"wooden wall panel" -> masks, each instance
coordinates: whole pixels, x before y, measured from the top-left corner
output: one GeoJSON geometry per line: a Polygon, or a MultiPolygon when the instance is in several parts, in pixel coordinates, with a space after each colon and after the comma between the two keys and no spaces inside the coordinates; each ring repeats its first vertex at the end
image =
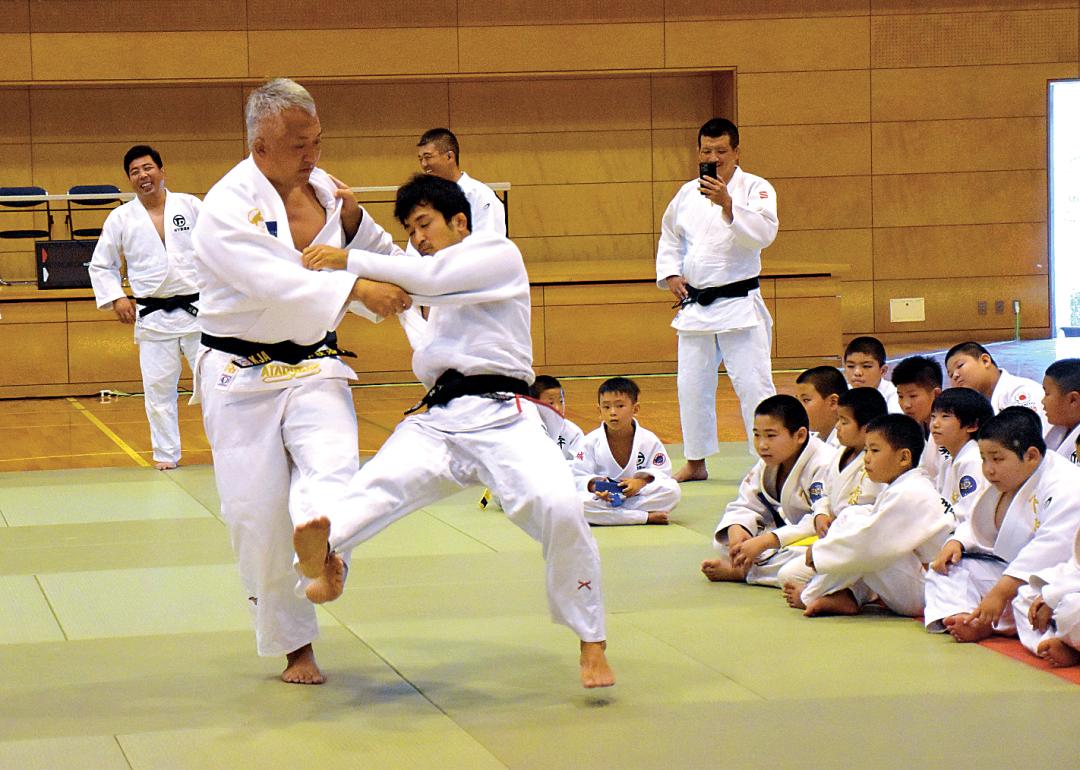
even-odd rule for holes
{"type": "MultiPolygon", "coordinates": [[[[377,186],[401,184],[419,170],[415,154],[415,142],[406,137],[352,137],[348,138],[328,138],[323,140],[323,152],[320,167],[352,186],[377,186]]],[[[393,192],[387,195],[393,199],[393,192]]]]}
{"type": "Polygon", "coordinates": [[[841,326],[844,334],[871,334],[875,331],[874,322],[874,282],[870,280],[841,281],[840,298],[841,326]]]}
{"type": "Polygon", "coordinates": [[[685,76],[658,76],[651,78],[651,104],[652,124],[653,130],[664,129],[689,128],[694,130],[694,141],[696,145],[696,131],[708,120],[714,116],[711,101],[708,97],[714,87],[714,76],[706,74],[685,76]]]}
{"type": "Polygon", "coordinates": [[[31,36],[27,33],[13,33],[4,30],[0,35],[0,62],[3,62],[3,70],[0,74],[0,80],[11,82],[21,82],[30,81],[32,74],[32,65],[31,36]]]}
{"type": "Polygon", "coordinates": [[[612,69],[632,69],[659,68],[664,66],[664,29],[661,23],[629,23],[614,25],[582,24],[547,26],[481,27],[463,27],[459,28],[461,72],[492,72],[585,71],[612,69]]]}
{"type": "Polygon", "coordinates": [[[9,33],[26,33],[30,31],[30,19],[29,0],[0,0],[0,28],[9,33]]]}
{"type": "Polygon", "coordinates": [[[0,325],[34,323],[64,323],[67,319],[65,302],[5,302],[0,307],[0,325]]]}
{"type": "Polygon", "coordinates": [[[750,127],[740,131],[740,165],[752,173],[770,179],[781,177],[805,177],[862,176],[871,172],[871,129],[868,123],[851,124],[763,126],[750,127]],[[813,151],[795,152],[794,147],[814,148],[813,151]]]}
{"type": "Polygon", "coordinates": [[[65,353],[67,346],[67,333],[65,323],[32,323],[6,324],[0,323],[0,348],[6,351],[19,350],[19,355],[5,355],[3,371],[0,377],[5,385],[31,385],[67,382],[68,366],[65,353]]]}
{"type": "Polygon", "coordinates": [[[103,313],[99,313],[104,320],[71,323],[67,325],[68,374],[71,382],[110,382],[141,379],[138,351],[134,341],[132,327],[117,322],[114,318],[110,319],[103,313]]]}
{"type": "Polygon", "coordinates": [[[474,80],[450,82],[450,120],[455,131],[468,134],[552,131],[614,131],[651,128],[649,79],[642,77],[594,78],[537,79],[524,86],[519,82],[474,80]]]}
{"type": "Polygon", "coordinates": [[[825,297],[777,298],[774,311],[775,355],[780,358],[794,358],[810,356],[835,356],[843,352],[836,349],[836,342],[841,336],[841,315],[839,298],[835,295],[825,297]]]}
{"type": "Polygon", "coordinates": [[[649,150],[650,136],[648,131],[627,131],[623,132],[582,132],[480,135],[472,136],[458,135],[463,147],[468,153],[461,162],[469,174],[485,181],[509,181],[514,185],[567,184],[589,182],[648,182],[652,177],[652,162],[649,150]]]}
{"type": "Polygon", "coordinates": [[[393,83],[311,84],[308,88],[316,103],[324,138],[367,136],[400,136],[412,140],[406,143],[415,159],[415,144],[422,134],[430,128],[449,125],[449,87],[448,83],[393,83]]]}
{"type": "Polygon", "coordinates": [[[430,74],[455,72],[458,60],[456,31],[448,26],[423,30],[423,56],[402,54],[406,51],[415,51],[420,40],[414,30],[397,28],[264,31],[252,31],[247,34],[250,48],[249,76],[261,78],[285,76],[300,78],[307,76],[338,77],[402,74],[430,74]],[[314,55],[321,51],[334,51],[333,55],[314,55]]]}
{"type": "Polygon", "coordinates": [[[875,16],[871,23],[872,67],[900,67],[962,66],[980,64],[1004,64],[1077,61],[1077,8],[1067,9],[1000,11],[975,13],[891,15],[875,16]]]}
{"type": "Polygon", "coordinates": [[[1046,119],[1040,116],[1009,118],[875,123],[873,127],[874,169],[875,174],[1042,169],[1046,167],[1046,119]]]}
{"type": "Polygon", "coordinates": [[[1077,61],[1063,63],[935,68],[879,69],[872,70],[872,117],[876,121],[928,120],[962,118],[995,118],[1045,115],[1047,106],[1046,81],[1051,79],[1077,77],[1080,72],[1077,61]]]}
{"type": "Polygon", "coordinates": [[[29,89],[21,88],[13,89],[0,89],[0,145],[9,144],[29,144],[31,140],[30,105],[30,94],[29,89]]]}
{"type": "Polygon", "coordinates": [[[763,73],[738,74],[738,100],[740,127],[763,125],[818,124],[852,122],[867,122],[870,118],[871,86],[871,73],[867,70],[840,70],[820,72],[763,73]]]}
{"type": "Polygon", "coordinates": [[[517,237],[513,221],[511,227],[511,236],[525,258],[527,264],[538,262],[560,262],[581,263],[605,261],[617,264],[630,260],[655,260],[656,238],[651,234],[562,236],[551,236],[517,237]]]}
{"type": "Polygon", "coordinates": [[[658,181],[653,183],[652,188],[653,218],[653,232],[659,235],[662,218],[668,206],[681,186],[688,180],[675,180],[673,181],[658,181]]]}
{"type": "Polygon", "coordinates": [[[770,0],[767,4],[756,0],[726,0],[722,3],[704,3],[699,0],[665,0],[665,17],[670,21],[694,21],[724,19],[865,15],[869,12],[869,0],[818,0],[810,4],[803,0],[770,0]]]}
{"type": "Polygon", "coordinates": [[[665,301],[649,303],[545,307],[546,353],[546,365],[588,365],[598,362],[597,345],[603,345],[603,360],[614,364],[636,362],[675,361],[677,344],[676,336],[670,325],[672,314],[669,303],[665,301]],[[625,344],[610,345],[604,342],[603,335],[614,329],[622,330],[625,344]]]}
{"type": "MultiPolygon", "coordinates": [[[[98,142],[105,137],[114,142],[155,144],[162,141],[243,139],[241,94],[238,86],[207,86],[192,87],[52,88],[31,90],[30,106],[34,143],[65,143],[98,142]]],[[[116,159],[117,169],[122,166],[122,152],[116,159]]]]}
{"type": "Polygon", "coordinates": [[[31,31],[35,33],[134,32],[142,30],[154,31],[244,30],[245,26],[245,0],[185,0],[181,2],[148,2],[140,0],[36,0],[31,3],[31,31]]]}
{"type": "Polygon", "coordinates": [[[154,32],[151,41],[141,32],[42,33],[32,35],[31,42],[35,80],[96,81],[119,80],[129,81],[169,79],[240,78],[248,76],[248,50],[247,35],[242,32],[154,32]],[[153,55],[147,55],[147,50],[152,47],[153,55]]]}
{"type": "Polygon", "coordinates": [[[641,233],[651,232],[651,187],[649,182],[523,187],[516,188],[510,197],[510,222],[514,233],[521,236],[554,235],[581,235],[641,233]]]}
{"type": "MultiPolygon", "coordinates": [[[[355,3],[343,3],[336,0],[247,0],[247,25],[250,30],[339,29],[383,27],[425,29],[431,27],[452,27],[458,23],[454,4],[439,0],[413,0],[406,4],[397,0],[367,0],[355,3]]],[[[422,44],[422,32],[417,34],[416,48],[422,44]]]]}
{"type": "Polygon", "coordinates": [[[875,14],[903,14],[920,13],[933,14],[963,11],[971,12],[976,11],[1012,10],[1024,8],[1040,9],[1051,8],[1072,8],[1076,6],[1075,0],[870,0],[871,12],[875,14]]]}
{"type": "Polygon", "coordinates": [[[664,41],[666,67],[737,67],[740,72],[771,72],[856,69],[868,67],[870,59],[869,17],[853,17],[746,20],[710,22],[667,22],[664,41]]]}
{"type": "Polygon", "coordinates": [[[696,177],[698,172],[697,135],[698,127],[690,128],[659,130],[652,132],[652,179],[685,182],[696,177]]]}
{"type": "Polygon", "coordinates": [[[973,278],[962,281],[943,281],[935,279],[920,279],[897,281],[877,281],[875,285],[875,330],[886,332],[903,332],[1003,328],[1012,328],[1014,322],[1011,307],[1012,299],[1020,299],[1022,303],[1022,319],[1025,326],[1045,326],[1049,324],[1048,281],[1046,276],[1018,276],[1005,283],[999,278],[973,278]],[[914,323],[893,323],[889,321],[889,299],[898,297],[925,297],[926,321],[914,323]],[[980,300],[988,303],[987,315],[977,315],[977,305],[980,300]],[[999,299],[1005,302],[1005,313],[995,313],[994,306],[999,299]]]}
{"type": "Polygon", "coordinates": [[[1046,221],[1046,175],[1044,170],[1033,171],[887,175],[873,177],[874,225],[880,227],[1046,221]]]}
{"type": "Polygon", "coordinates": [[[873,251],[873,231],[869,228],[827,230],[829,229],[793,230],[783,226],[773,244],[763,253],[763,264],[767,266],[781,264],[785,262],[815,262],[847,264],[850,268],[841,275],[846,280],[868,280],[874,278],[873,251]]]}
{"type": "Polygon", "coordinates": [[[795,230],[858,228],[868,227],[876,213],[871,201],[871,177],[854,177],[819,177],[771,180],[776,190],[779,220],[781,228],[790,228],[795,230]]]}
{"type": "Polygon", "coordinates": [[[347,359],[347,363],[358,372],[411,371],[411,349],[398,319],[388,319],[376,324],[348,312],[338,331],[341,345],[357,353],[357,359],[347,359]]]}
{"type": "Polygon", "coordinates": [[[664,0],[623,0],[618,3],[607,3],[594,0],[554,0],[539,4],[531,0],[460,0],[458,4],[459,24],[464,27],[473,26],[574,24],[584,23],[619,24],[630,22],[658,22],[664,19],[664,0]]]}
{"type": "Polygon", "coordinates": [[[1047,274],[1047,227],[1044,222],[947,226],[921,226],[901,228],[878,228],[874,230],[873,243],[874,277],[897,280],[937,277],[966,279],[972,276],[1013,276],[1047,274]]]}

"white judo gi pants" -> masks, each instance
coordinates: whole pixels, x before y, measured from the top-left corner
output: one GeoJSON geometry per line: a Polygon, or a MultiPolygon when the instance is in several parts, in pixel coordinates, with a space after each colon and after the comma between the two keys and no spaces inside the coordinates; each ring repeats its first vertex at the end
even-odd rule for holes
{"type": "Polygon", "coordinates": [[[860,607],[872,601],[876,595],[890,611],[902,616],[913,617],[921,615],[924,610],[925,574],[922,564],[914,554],[907,554],[880,571],[858,575],[839,576],[826,573],[815,574],[802,591],[801,598],[806,606],[818,599],[845,589],[850,589],[860,607]]]}
{"type": "MultiPolygon", "coordinates": [[[[777,588],[781,588],[783,584],[780,577],[782,570],[793,561],[799,564],[804,564],[806,550],[806,546],[787,546],[774,550],[767,550],[762,553],[748,571],[745,580],[746,584],[760,585],[777,588]]],[[[730,562],[731,558],[727,543],[718,541],[714,538],[713,542],[716,550],[721,556],[730,562]]]]}
{"type": "Polygon", "coordinates": [[[586,522],[596,525],[630,525],[647,523],[649,512],[670,512],[681,500],[681,492],[678,482],[669,478],[656,478],[645,486],[637,495],[623,499],[623,505],[616,507],[596,497],[593,492],[581,492],[586,522]]]}
{"type": "Polygon", "coordinates": [[[154,462],[178,463],[181,457],[181,440],[178,419],[178,385],[182,370],[182,357],[186,358],[193,373],[200,344],[200,333],[196,331],[182,335],[173,335],[141,329],[137,337],[146,415],[149,423],[154,462]]]}
{"type": "MultiPolygon", "coordinates": [[[[967,557],[961,558],[959,563],[950,566],[948,575],[942,575],[931,569],[926,574],[925,599],[925,624],[928,631],[935,633],[945,632],[944,619],[959,614],[971,613],[1003,575],[1007,565],[1002,561],[967,557]]],[[[994,631],[1010,635],[1015,629],[1011,607],[1006,609],[999,621],[994,624],[994,631]]]]}
{"type": "Polygon", "coordinates": [[[1041,592],[1026,584],[1021,586],[1012,604],[1017,634],[1022,644],[1034,654],[1039,644],[1046,639],[1058,637],[1075,649],[1080,650],[1080,592],[1065,595],[1054,610],[1052,625],[1044,632],[1039,632],[1028,622],[1028,613],[1032,604],[1041,592]]]}
{"type": "Polygon", "coordinates": [[[205,430],[212,446],[215,476],[223,517],[226,521],[255,624],[258,654],[266,656],[285,655],[315,640],[319,634],[315,608],[299,589],[302,583],[294,566],[293,528],[330,509],[345,491],[359,468],[356,415],[346,379],[319,379],[293,387],[231,396],[214,388],[223,366],[231,357],[212,351],[203,357],[198,380],[205,430]]]}
{"type": "Polygon", "coordinates": [[[719,365],[724,362],[737,396],[751,452],[754,453],[752,437],[754,410],[761,401],[776,393],[771,370],[772,319],[766,311],[761,311],[759,324],[753,327],[716,333],[702,332],[678,332],[677,388],[685,457],[689,460],[700,460],[719,451],[716,409],[719,365]]]}
{"type": "Polygon", "coordinates": [[[463,432],[446,432],[431,426],[425,413],[406,418],[353,480],[343,500],[322,512],[331,519],[330,547],[344,554],[404,516],[473,483],[489,487],[500,501],[508,518],[541,545],[546,565],[546,584],[549,608],[553,620],[574,630],[582,641],[593,642],[606,639],[600,576],[599,550],[582,513],[582,506],[570,469],[556,444],[546,435],[537,415],[526,412],[507,424],[463,432]]]}

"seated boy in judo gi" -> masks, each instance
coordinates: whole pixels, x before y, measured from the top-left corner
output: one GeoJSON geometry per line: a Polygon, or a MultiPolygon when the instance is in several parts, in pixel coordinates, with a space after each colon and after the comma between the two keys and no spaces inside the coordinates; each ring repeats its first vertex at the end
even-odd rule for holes
{"type": "Polygon", "coordinates": [[[955,524],[951,511],[918,464],[924,445],[921,427],[907,415],[890,414],[873,419],[866,428],[865,469],[870,481],[886,485],[870,509],[850,505],[832,525],[825,537],[809,546],[804,561],[817,572],[800,594],[806,616],[833,614],[854,615],[876,597],[886,608],[900,615],[915,616],[923,611],[925,563],[938,551],[955,524]]]}
{"type": "Polygon", "coordinates": [[[1044,397],[1042,402],[1047,421],[1051,426],[1045,437],[1048,450],[1057,452],[1077,465],[1077,455],[1076,446],[1080,441],[1080,359],[1070,358],[1057,360],[1047,368],[1043,380],[1044,397]]]}
{"type": "Polygon", "coordinates": [[[701,571],[712,581],[738,581],[780,588],[779,571],[790,560],[803,558],[805,547],[790,545],[813,533],[812,519],[809,515],[815,501],[822,496],[824,475],[835,449],[809,433],[809,418],[801,403],[790,395],[777,395],[764,399],[754,411],[753,443],[760,459],[741,482],[737,499],[728,504],[715,530],[713,544],[721,556],[702,562],[701,571]]]}
{"type": "Polygon", "coordinates": [[[568,461],[573,461],[580,450],[580,444],[585,435],[580,427],[566,417],[565,393],[558,379],[549,375],[537,375],[530,388],[530,396],[549,406],[557,412],[562,419],[561,422],[544,420],[545,429],[558,446],[568,461]],[[553,428],[558,425],[558,429],[553,428]]]}
{"type": "Polygon", "coordinates": [[[1044,393],[1039,383],[1031,379],[1015,375],[998,367],[990,352],[979,343],[968,341],[953,346],[946,354],[946,369],[953,386],[973,388],[983,394],[990,402],[995,414],[1010,406],[1021,406],[1033,410],[1041,419],[1044,435],[1049,428],[1042,404],[1044,393]]]}
{"type": "Polygon", "coordinates": [[[1078,529],[1072,554],[1067,561],[1030,576],[1027,585],[1021,586],[1013,604],[1014,616],[1019,638],[1026,648],[1055,667],[1073,666],[1080,663],[1080,529],[1078,529]]]}
{"type": "Polygon", "coordinates": [[[635,417],[639,411],[639,386],[630,378],[616,377],[603,382],[598,391],[598,407],[602,421],[602,425],[584,437],[579,455],[571,464],[583,499],[585,520],[595,525],[668,524],[670,511],[680,502],[681,494],[678,483],[671,478],[671,462],[664,446],[656,435],[639,424],[635,417]]]}
{"type": "Polygon", "coordinates": [[[931,412],[934,399],[942,392],[944,379],[942,367],[935,359],[923,356],[911,356],[902,360],[892,368],[892,381],[896,389],[901,412],[916,420],[923,428],[927,443],[919,464],[934,481],[938,476],[941,463],[947,453],[936,444],[930,433],[931,412]]]}
{"type": "Polygon", "coordinates": [[[933,402],[931,423],[931,435],[936,445],[946,450],[935,484],[942,497],[949,502],[959,523],[967,520],[978,497],[989,485],[983,475],[978,443],[975,438],[978,431],[994,414],[986,398],[973,389],[957,387],[944,391],[933,402]]]}
{"type": "Polygon", "coordinates": [[[901,413],[896,388],[892,382],[883,378],[888,369],[884,345],[877,338],[870,336],[859,336],[850,341],[844,351],[843,359],[845,374],[850,388],[869,387],[877,389],[885,397],[889,412],[901,413]]]}
{"type": "MultiPolygon", "coordinates": [[[[871,481],[866,474],[864,461],[867,425],[873,420],[887,413],[885,398],[874,388],[853,388],[840,395],[838,402],[838,417],[836,433],[841,446],[829,464],[824,476],[824,494],[814,503],[811,514],[814,531],[818,538],[825,537],[832,523],[850,506],[872,506],[884,485],[871,481]]],[[[806,583],[815,575],[803,560],[793,559],[785,564],[779,574],[779,579],[789,606],[803,608],[799,596],[806,583]]]]}
{"type": "Polygon", "coordinates": [[[840,446],[836,436],[837,413],[839,396],[849,390],[848,384],[839,370],[831,366],[819,366],[804,371],[796,378],[796,396],[806,410],[809,418],[810,430],[829,445],[835,447],[840,446]]]}
{"type": "Polygon", "coordinates": [[[979,429],[978,440],[985,478],[992,484],[977,500],[968,520],[959,525],[933,562],[927,577],[925,619],[927,631],[949,633],[959,642],[980,641],[994,633],[1015,634],[1011,604],[1021,586],[1032,576],[1069,558],[1080,519],[1080,469],[1056,453],[1046,453],[1040,417],[1030,409],[1018,406],[1005,408],[979,429]]]}

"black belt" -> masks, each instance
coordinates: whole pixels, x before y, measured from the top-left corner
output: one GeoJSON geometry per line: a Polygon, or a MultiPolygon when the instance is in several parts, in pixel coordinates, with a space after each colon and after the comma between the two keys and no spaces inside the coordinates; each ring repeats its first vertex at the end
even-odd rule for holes
{"type": "Polygon", "coordinates": [[[184,295],[178,295],[164,298],[156,297],[135,298],[136,304],[140,306],[139,317],[142,318],[156,311],[170,311],[182,309],[194,316],[198,316],[198,309],[193,303],[199,300],[199,293],[184,295]]]}
{"type": "Polygon", "coordinates": [[[470,395],[481,396],[498,400],[509,400],[509,393],[528,396],[530,388],[525,381],[504,375],[484,374],[467,376],[454,369],[449,369],[441,374],[434,385],[420,401],[403,414],[408,415],[424,407],[444,406],[457,397],[470,395]]]}
{"type": "Polygon", "coordinates": [[[681,300],[672,307],[681,308],[689,304],[696,303],[704,306],[708,306],[718,299],[745,297],[752,291],[760,288],[759,276],[724,285],[699,289],[688,284],[686,285],[687,297],[681,300]]]}
{"type": "Polygon", "coordinates": [[[239,357],[232,362],[241,368],[256,366],[275,361],[279,361],[289,364],[296,364],[303,360],[316,359],[327,357],[357,357],[354,353],[337,347],[337,332],[328,332],[324,340],[308,345],[303,345],[288,341],[273,343],[261,343],[230,337],[218,337],[205,333],[201,334],[201,342],[203,346],[228,353],[239,357]]]}

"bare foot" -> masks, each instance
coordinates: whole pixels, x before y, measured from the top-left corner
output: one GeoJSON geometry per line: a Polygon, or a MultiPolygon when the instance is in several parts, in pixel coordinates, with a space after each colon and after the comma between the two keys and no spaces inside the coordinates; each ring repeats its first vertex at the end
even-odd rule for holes
{"type": "Polygon", "coordinates": [[[343,592],[345,576],[345,565],[342,557],[335,552],[331,552],[326,559],[322,574],[312,580],[305,589],[305,593],[309,601],[316,604],[326,603],[337,599],[343,592]]]}
{"type": "Polygon", "coordinates": [[[807,583],[790,581],[784,584],[782,591],[788,606],[795,609],[806,609],[806,605],[801,598],[801,594],[807,583]]]}
{"type": "Polygon", "coordinates": [[[154,464],[155,469],[162,471],[175,469],[177,467],[177,463],[170,462],[166,461],[162,461],[156,462],[154,464]]]}
{"type": "Polygon", "coordinates": [[[589,642],[581,641],[580,646],[580,657],[581,679],[583,687],[588,688],[609,687],[615,685],[615,677],[606,659],[606,641],[598,642],[589,642]]]}
{"type": "Polygon", "coordinates": [[[676,482],[699,481],[707,480],[708,474],[705,459],[699,460],[687,460],[685,465],[676,472],[672,477],[676,482]]]}
{"type": "Polygon", "coordinates": [[[727,560],[720,558],[715,559],[704,560],[701,565],[701,571],[711,582],[722,582],[726,581],[737,582],[741,582],[745,580],[746,576],[746,571],[732,566],[727,560]]]}
{"type": "Polygon", "coordinates": [[[947,632],[958,642],[964,643],[977,642],[990,637],[993,633],[993,626],[981,624],[975,625],[966,622],[972,617],[968,612],[946,617],[943,622],[947,632]]]}
{"type": "Polygon", "coordinates": [[[289,683],[318,685],[326,682],[325,677],[317,665],[311,643],[287,654],[287,665],[281,676],[282,681],[289,683]]]}
{"type": "Polygon", "coordinates": [[[1043,640],[1037,647],[1036,654],[1054,667],[1068,667],[1080,664],[1080,652],[1068,645],[1061,638],[1053,637],[1043,640]]]}
{"type": "Polygon", "coordinates": [[[657,511],[655,512],[649,512],[646,524],[661,525],[665,525],[669,524],[669,517],[668,512],[662,511],[657,511]]]}
{"type": "Polygon", "coordinates": [[[825,596],[808,603],[803,614],[808,617],[823,615],[859,615],[860,608],[851,590],[846,589],[825,596]]]}
{"type": "Polygon", "coordinates": [[[299,559],[299,567],[301,574],[309,578],[316,578],[322,576],[329,554],[329,546],[328,541],[330,530],[330,521],[325,517],[318,517],[298,526],[294,530],[294,548],[299,559]]]}

